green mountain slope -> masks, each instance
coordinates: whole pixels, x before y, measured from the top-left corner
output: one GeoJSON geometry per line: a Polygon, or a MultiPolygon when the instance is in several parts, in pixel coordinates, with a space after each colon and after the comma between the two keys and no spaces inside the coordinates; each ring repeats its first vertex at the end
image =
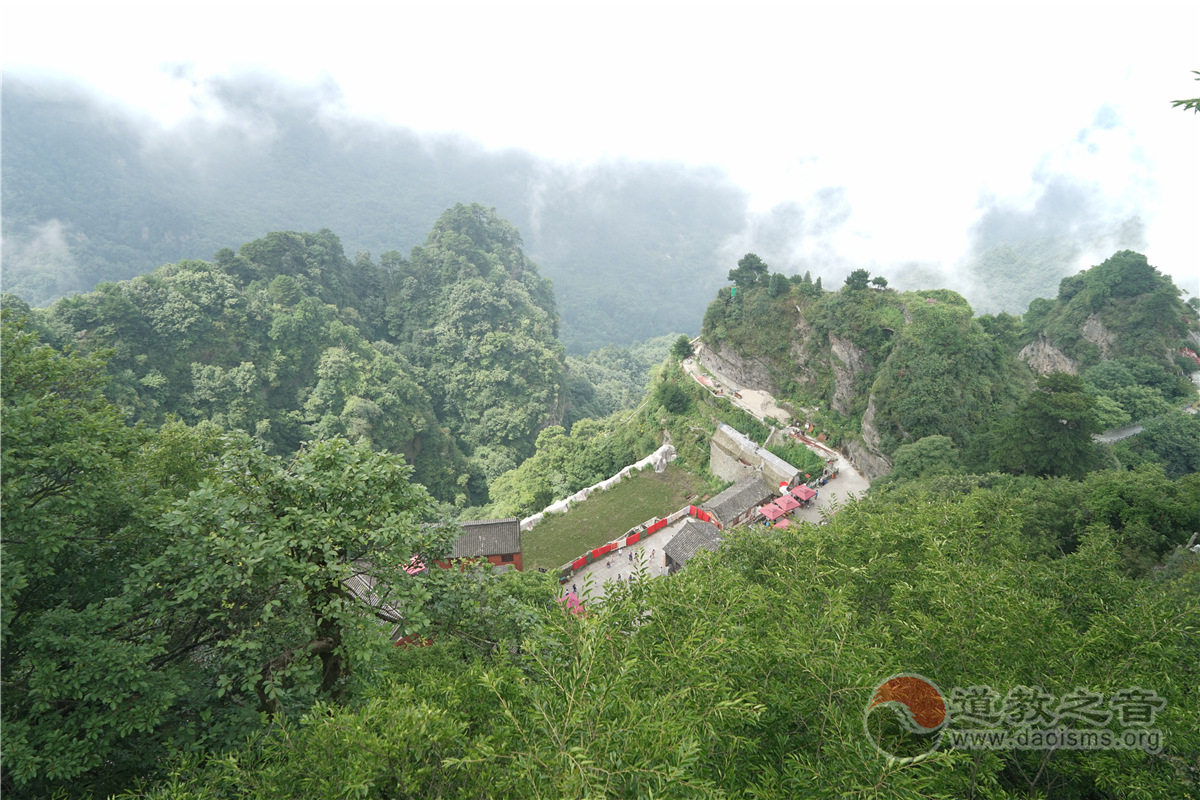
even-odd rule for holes
{"type": "Polygon", "coordinates": [[[929,436],[946,436],[984,468],[996,424],[1014,412],[1033,386],[1033,374],[1063,370],[1084,375],[1079,391],[1087,391],[1101,429],[1160,414],[1196,393],[1184,374],[1195,366],[1179,356],[1180,346],[1200,341],[1200,320],[1193,309],[1179,301],[1179,290],[1139,254],[1123,250],[1099,265],[1062,281],[1058,299],[1035,299],[1023,319],[1006,314],[974,318],[969,303],[948,289],[898,293],[879,284],[869,285],[866,271],[855,271],[836,292],[825,291],[805,277],[788,279],[778,275],[729,273],[740,282],[737,292],[725,288],[706,311],[702,336],[707,347],[702,357],[746,385],[771,389],[800,407],[827,407],[837,414],[823,423],[847,432],[845,446],[864,472],[876,478],[888,472],[896,448],[929,436]]]}
{"type": "Polygon", "coordinates": [[[756,361],[761,367],[746,382],[766,378],[779,393],[801,407],[822,406],[849,420],[850,428],[867,448],[855,454],[865,472],[876,478],[891,467],[885,458],[900,444],[934,434],[948,435],[965,448],[988,416],[1012,405],[1025,379],[1013,353],[1007,351],[972,317],[970,306],[956,293],[943,290],[898,293],[887,289],[845,287],[829,293],[801,280],[774,285],[775,297],[768,283],[747,286],[732,296],[726,289],[708,308],[702,338],[722,372],[756,361]]]}
{"type": "Polygon", "coordinates": [[[1028,339],[1042,337],[1085,370],[1108,358],[1143,357],[1172,364],[1179,348],[1189,341],[1189,327],[1195,325],[1196,313],[1179,299],[1181,292],[1170,279],[1151,266],[1144,255],[1127,250],[1118,252],[1101,264],[1061,280],[1057,297],[1050,300],[1040,298],[1032,302],[1024,318],[1028,339]]]}
{"type": "Polygon", "coordinates": [[[516,465],[531,454],[539,430],[564,418],[565,367],[552,288],[524,254],[515,228],[480,206],[456,206],[445,213],[408,261],[392,251],[377,264],[364,255],[351,263],[334,234],[276,233],[233,250],[219,250],[215,262],[181,261],[128,281],[103,284],[92,292],[63,299],[34,318],[55,344],[71,344],[83,352],[107,352],[114,379],[106,391],[130,419],[159,424],[172,415],[191,423],[205,420],[251,433],[280,453],[295,452],[302,441],[339,435],[366,441],[379,450],[403,453],[416,469],[416,478],[441,500],[469,506],[486,501],[485,474],[494,474],[495,463],[516,465]]]}
{"type": "MultiPolygon", "coordinates": [[[[6,297],[3,345],[3,629],[4,796],[252,797],[425,796],[906,797],[1195,797],[1199,558],[1187,545],[1200,523],[1200,420],[1175,413],[1147,426],[1149,454],[1136,469],[1090,471],[1098,392],[1131,403],[1180,385],[1168,359],[1195,319],[1137,254],[1122,253],[1079,277],[1039,316],[974,318],[962,297],[947,290],[895,293],[858,271],[836,292],[748,265],[706,311],[704,339],[714,358],[801,404],[821,404],[862,458],[895,456],[898,475],[817,525],[726,530],[724,545],[665,581],[641,574],[577,614],[558,601],[553,576],[435,569],[412,576],[394,565],[446,558],[456,532],[434,520],[487,499],[486,479],[534,454],[493,481],[493,509],[518,514],[598,478],[669,437],[685,465],[702,474],[713,423],[725,420],[762,442],[768,430],[684,376],[675,347],[637,409],[565,428],[567,378],[551,287],[524,253],[515,228],[482,206],[453,206],[410,256],[347,259],[332,233],[276,233],[217,255],[213,263],[185,260],[37,311],[6,297]],[[1139,747],[966,749],[925,735],[871,700],[888,677],[916,673],[945,690],[951,729],[967,717],[1038,710],[1082,731],[1158,733],[1139,747]],[[1102,357],[1079,376],[1054,373],[1036,384],[1016,356],[1023,341],[1059,342],[1086,366],[1090,347],[1057,332],[1075,320],[1102,357]],[[968,456],[998,430],[1027,446],[1000,467],[1025,475],[964,474],[968,456]],[[1030,462],[1074,426],[1081,480],[1030,462]],[[394,608],[369,607],[346,586],[366,570],[394,608]],[[432,647],[394,648],[393,629],[413,643],[434,636],[432,647]],[[1073,714],[1098,695],[1112,714],[1073,714]],[[1118,704],[1141,699],[1139,723],[1118,704]],[[403,452],[416,471],[377,449],[403,452]],[[31,328],[66,351],[41,346],[31,328]],[[416,480],[445,501],[436,508],[416,480]]],[[[636,368],[638,359],[612,352],[602,365],[617,394],[613,364],[636,368]]]]}

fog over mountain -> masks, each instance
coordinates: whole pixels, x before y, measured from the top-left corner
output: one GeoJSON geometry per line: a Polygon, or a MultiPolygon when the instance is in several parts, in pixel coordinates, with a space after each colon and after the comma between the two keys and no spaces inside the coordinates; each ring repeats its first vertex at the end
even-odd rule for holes
{"type": "MultiPolygon", "coordinates": [[[[1048,151],[1029,172],[1027,187],[1021,196],[980,194],[976,218],[966,231],[965,253],[942,262],[910,262],[875,265],[897,288],[953,288],[969,299],[977,313],[1022,313],[1034,297],[1053,297],[1062,278],[1101,262],[1118,249],[1144,250],[1151,244],[1141,214],[1151,205],[1155,187],[1151,164],[1130,130],[1110,106],[1102,106],[1091,124],[1072,139],[1048,151]],[[1114,170],[1100,155],[1112,155],[1114,150],[1127,150],[1130,158],[1117,160],[1124,169],[1114,170]]],[[[828,271],[852,269],[857,265],[830,252],[823,234],[829,233],[830,226],[813,226],[812,235],[827,248],[810,251],[809,256],[828,271]]],[[[838,197],[844,213],[829,213],[838,206],[826,203],[826,218],[839,222],[849,217],[849,202],[840,194],[827,189],[817,196],[838,197]]],[[[1163,265],[1163,269],[1185,271],[1188,264],[1163,265]]],[[[800,239],[791,237],[786,245],[794,245],[800,239]]],[[[768,222],[762,227],[769,231],[775,227],[768,222]]]]}
{"type": "Polygon", "coordinates": [[[719,245],[743,226],[746,194],[717,169],[619,159],[575,165],[543,159],[521,150],[489,150],[464,137],[426,134],[340,113],[335,85],[299,86],[256,73],[212,81],[198,114],[171,127],[64,85],[4,78],[4,284],[36,305],[105,280],[128,278],[179,258],[201,258],[280,229],[335,231],[348,253],[398,250],[406,256],[442,211],[459,201],[491,205],[521,229],[529,253],[555,283],[566,342],[574,351],[646,338],[668,331],[698,329],[702,308],[728,272],[719,245]]]}
{"type": "MultiPolygon", "coordinates": [[[[1114,109],[1103,106],[1075,139],[1053,148],[1031,169],[1023,193],[981,195],[959,246],[952,238],[931,248],[946,257],[929,261],[861,255],[862,232],[853,224],[861,199],[850,185],[799,185],[794,199],[755,209],[750,193],[720,167],[628,158],[554,160],[517,148],[489,148],[464,135],[420,132],[349,110],[339,85],[330,78],[304,84],[258,69],[197,78],[186,64],[168,70],[189,88],[193,112],[169,124],[67,81],[5,73],[3,84],[3,286],[37,306],[105,280],[125,279],[182,258],[208,259],[221,247],[236,247],[274,230],[333,230],[348,253],[409,252],[439,215],[456,202],[477,202],[493,207],[521,230],[528,254],[555,283],[564,342],[573,353],[698,327],[704,307],[742,253],[756,252],[778,273],[810,272],[834,287],[853,269],[865,267],[901,288],[951,287],[963,293],[979,312],[1022,312],[1033,297],[1053,295],[1061,278],[1102,260],[1118,248],[1144,249],[1148,238],[1140,215],[1154,189],[1150,164],[1114,109]],[[1121,174],[1102,174],[1111,162],[1097,157],[1116,149],[1130,150],[1121,174]]],[[[914,205],[894,212],[931,238],[946,235],[914,205]]]]}

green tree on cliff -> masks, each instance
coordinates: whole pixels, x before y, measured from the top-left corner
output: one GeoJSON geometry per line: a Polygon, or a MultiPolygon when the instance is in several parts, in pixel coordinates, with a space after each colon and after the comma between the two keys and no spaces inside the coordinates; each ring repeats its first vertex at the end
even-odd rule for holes
{"type": "Polygon", "coordinates": [[[1085,393],[1085,384],[1079,377],[1065,373],[1052,373],[1038,378],[1037,387],[1002,425],[993,445],[992,467],[1001,471],[1042,477],[1056,475],[1080,478],[1095,466],[1097,456],[1092,434],[1100,432],[1095,409],[1095,399],[1085,393]]]}
{"type": "Polygon", "coordinates": [[[766,263],[754,253],[748,253],[738,260],[738,267],[728,272],[728,280],[734,282],[738,288],[745,289],[752,287],[766,280],[769,273],[769,269],[766,263]]]}

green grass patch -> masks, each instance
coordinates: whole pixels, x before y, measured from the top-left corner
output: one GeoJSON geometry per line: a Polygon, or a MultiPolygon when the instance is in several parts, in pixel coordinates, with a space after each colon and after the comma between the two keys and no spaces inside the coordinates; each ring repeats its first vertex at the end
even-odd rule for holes
{"type": "Polygon", "coordinates": [[[613,539],[635,526],[657,516],[663,517],[683,507],[686,496],[706,491],[704,481],[672,463],[663,473],[656,473],[650,467],[608,490],[596,493],[564,515],[548,517],[531,531],[522,533],[522,552],[525,570],[541,567],[554,569],[613,539]]]}
{"type": "Polygon", "coordinates": [[[796,443],[785,442],[766,448],[772,453],[798,469],[802,472],[819,475],[825,467],[825,459],[813,452],[803,445],[796,443]]]}

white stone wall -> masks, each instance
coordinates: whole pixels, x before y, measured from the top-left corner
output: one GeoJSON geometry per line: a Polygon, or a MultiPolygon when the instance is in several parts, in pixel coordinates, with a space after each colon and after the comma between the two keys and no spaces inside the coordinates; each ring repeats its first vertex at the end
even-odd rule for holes
{"type": "Polygon", "coordinates": [[[635,469],[639,471],[652,466],[657,473],[661,473],[671,461],[675,460],[677,454],[674,447],[668,444],[661,447],[649,456],[632,465],[626,466],[615,475],[590,487],[585,488],[567,498],[557,501],[538,513],[521,520],[521,531],[529,531],[548,514],[559,514],[568,512],[573,505],[584,501],[592,492],[605,490],[619,483],[622,479],[630,476],[635,469]]]}

